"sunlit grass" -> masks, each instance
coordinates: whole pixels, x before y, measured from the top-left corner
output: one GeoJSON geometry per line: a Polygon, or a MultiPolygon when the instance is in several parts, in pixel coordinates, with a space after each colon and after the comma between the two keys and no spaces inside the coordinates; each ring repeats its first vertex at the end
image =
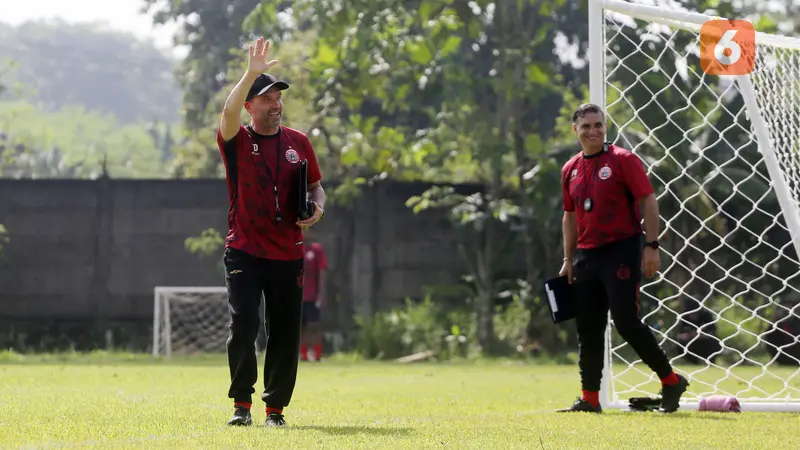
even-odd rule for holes
{"type": "Polygon", "coordinates": [[[223,355],[168,362],[150,360],[149,356],[120,354],[25,356],[0,354],[0,447],[185,448],[537,448],[556,449],[585,448],[652,448],[665,449],[798,448],[800,414],[720,414],[685,411],[670,415],[610,411],[601,416],[555,414],[552,410],[569,404],[579,392],[577,367],[510,363],[411,364],[342,361],[302,364],[294,400],[285,412],[289,426],[284,429],[263,428],[264,412],[255,389],[254,426],[247,429],[225,427],[233,407],[227,398],[228,372],[223,355]]]}

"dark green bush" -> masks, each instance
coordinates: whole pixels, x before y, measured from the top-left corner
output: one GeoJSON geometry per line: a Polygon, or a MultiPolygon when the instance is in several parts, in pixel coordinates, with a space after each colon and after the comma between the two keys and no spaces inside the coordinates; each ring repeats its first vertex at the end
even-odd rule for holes
{"type": "MultiPolygon", "coordinates": [[[[422,302],[416,303],[407,299],[405,305],[385,312],[380,312],[371,317],[357,317],[356,322],[359,328],[355,351],[363,357],[370,359],[393,359],[425,351],[431,351],[436,359],[445,360],[475,357],[477,353],[476,325],[477,321],[475,313],[465,308],[445,308],[427,296],[422,302]]],[[[507,304],[497,307],[494,321],[496,345],[495,352],[503,356],[527,354],[528,335],[527,330],[530,314],[521,297],[515,294],[507,304]]]]}

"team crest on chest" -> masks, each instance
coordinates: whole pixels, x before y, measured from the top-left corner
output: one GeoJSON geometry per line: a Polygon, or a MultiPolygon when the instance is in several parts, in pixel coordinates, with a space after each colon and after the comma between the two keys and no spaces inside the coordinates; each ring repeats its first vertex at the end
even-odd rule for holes
{"type": "Polygon", "coordinates": [[[287,160],[293,164],[298,162],[299,160],[299,155],[294,149],[290,148],[286,151],[285,155],[287,160]]]}
{"type": "Polygon", "coordinates": [[[610,167],[606,165],[601,168],[598,173],[598,177],[603,180],[606,180],[611,177],[612,173],[612,171],[610,167]]]}

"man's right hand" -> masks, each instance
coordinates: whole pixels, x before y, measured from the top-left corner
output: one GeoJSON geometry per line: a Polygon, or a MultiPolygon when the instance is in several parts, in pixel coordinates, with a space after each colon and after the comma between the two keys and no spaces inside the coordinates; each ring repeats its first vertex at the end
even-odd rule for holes
{"type": "Polygon", "coordinates": [[[571,285],[573,278],[573,265],[571,260],[564,260],[562,266],[561,270],[559,272],[559,276],[563,276],[566,275],[568,279],[568,281],[571,285]]]}
{"type": "Polygon", "coordinates": [[[247,71],[233,89],[229,95],[224,106],[220,121],[220,133],[223,140],[227,142],[235,137],[239,131],[241,124],[240,115],[248,93],[256,79],[263,73],[278,63],[276,60],[267,61],[267,57],[270,46],[270,42],[261,37],[249,46],[248,61],[248,67],[247,71]]]}
{"type": "Polygon", "coordinates": [[[249,47],[248,72],[255,74],[260,74],[265,72],[278,63],[277,60],[266,61],[270,47],[270,41],[266,40],[262,37],[261,37],[253,43],[249,47]]]}

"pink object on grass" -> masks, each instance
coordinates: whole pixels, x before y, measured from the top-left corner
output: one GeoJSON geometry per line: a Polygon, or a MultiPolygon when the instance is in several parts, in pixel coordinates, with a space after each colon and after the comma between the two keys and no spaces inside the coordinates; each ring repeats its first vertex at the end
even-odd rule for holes
{"type": "Polygon", "coordinates": [[[741,412],[741,407],[737,398],[732,396],[727,396],[718,395],[700,399],[699,411],[720,412],[741,412]]]}

